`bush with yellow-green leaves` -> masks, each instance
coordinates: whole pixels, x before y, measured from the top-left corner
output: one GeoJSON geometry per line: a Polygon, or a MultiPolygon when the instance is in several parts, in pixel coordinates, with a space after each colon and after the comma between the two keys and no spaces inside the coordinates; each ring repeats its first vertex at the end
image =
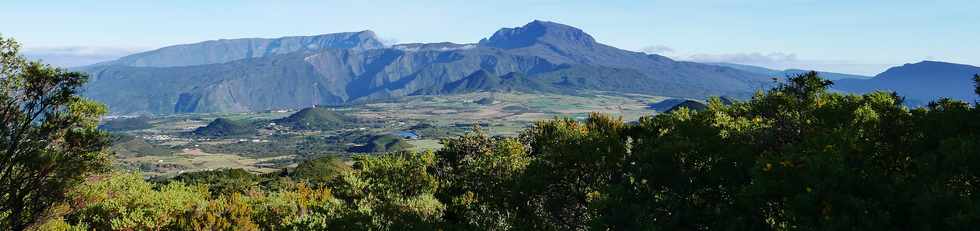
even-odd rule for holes
{"type": "Polygon", "coordinates": [[[491,137],[479,131],[443,140],[444,148],[433,152],[403,152],[355,157],[351,166],[341,164],[338,159],[313,160],[290,174],[254,176],[226,170],[185,175],[169,182],[149,183],[138,174],[116,173],[102,176],[70,191],[68,201],[54,208],[42,229],[151,230],[715,230],[830,230],[853,229],[894,230],[972,230],[980,221],[980,111],[976,105],[942,98],[922,108],[908,109],[896,93],[880,92],[854,96],[831,92],[827,89],[832,83],[812,72],[790,78],[789,82],[747,100],[727,105],[714,98],[703,111],[681,110],[645,117],[634,123],[595,113],[585,120],[559,119],[539,122],[516,137],[491,137]]]}

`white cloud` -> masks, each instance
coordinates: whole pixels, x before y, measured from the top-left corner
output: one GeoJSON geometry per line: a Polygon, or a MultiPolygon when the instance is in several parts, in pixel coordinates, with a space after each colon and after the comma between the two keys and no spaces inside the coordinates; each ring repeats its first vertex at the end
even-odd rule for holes
{"type": "Polygon", "coordinates": [[[648,54],[664,54],[673,53],[675,50],[672,48],[667,46],[661,45],[655,45],[651,46],[648,46],[643,48],[642,47],[640,51],[648,54]]]}

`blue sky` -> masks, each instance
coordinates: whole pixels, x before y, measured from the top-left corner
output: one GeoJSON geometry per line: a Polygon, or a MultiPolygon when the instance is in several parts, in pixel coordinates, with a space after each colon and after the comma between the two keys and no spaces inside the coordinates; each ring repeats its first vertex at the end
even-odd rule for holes
{"type": "Polygon", "coordinates": [[[320,1],[198,1],[184,0],[162,1],[52,1],[2,1],[0,7],[0,34],[20,40],[29,55],[65,65],[70,65],[114,58],[132,52],[176,44],[223,38],[307,35],[371,29],[390,42],[442,42],[471,43],[488,36],[501,27],[516,27],[535,19],[553,21],[581,28],[601,42],[624,49],[657,53],[677,59],[711,62],[719,61],[758,65],[774,68],[802,68],[874,75],[888,67],[927,59],[976,65],[980,65],[980,2],[973,0],[895,0],[837,1],[786,0],[624,1],[365,1],[350,2],[320,1]]]}

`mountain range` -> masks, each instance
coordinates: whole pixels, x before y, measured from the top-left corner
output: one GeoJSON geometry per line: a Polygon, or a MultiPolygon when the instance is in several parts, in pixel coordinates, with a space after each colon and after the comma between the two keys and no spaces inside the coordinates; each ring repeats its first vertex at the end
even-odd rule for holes
{"type": "Polygon", "coordinates": [[[359,32],[336,33],[312,36],[297,36],[272,39],[255,38],[229,39],[216,40],[190,44],[170,46],[151,51],[125,56],[116,60],[95,64],[94,66],[118,65],[140,67],[163,67],[186,66],[221,63],[250,58],[256,58],[302,51],[316,51],[329,48],[361,50],[385,48],[373,31],[367,30],[359,32]]]}
{"type": "MultiPolygon", "coordinates": [[[[673,60],[663,56],[624,50],[603,44],[580,29],[558,23],[537,20],[519,27],[501,29],[476,43],[410,43],[385,46],[374,32],[368,31],[264,39],[260,38],[226,39],[171,46],[123,57],[115,60],[77,68],[92,75],[83,95],[107,103],[112,114],[162,114],[204,112],[239,112],[291,108],[305,108],[314,105],[342,105],[416,95],[452,94],[477,91],[555,92],[569,94],[592,90],[700,99],[710,96],[725,96],[744,99],[773,85],[772,77],[799,73],[803,70],[777,70],[734,64],[708,64],[673,60]]],[[[878,88],[879,78],[824,72],[825,76],[843,83],[839,89],[856,92],[878,88]]]]}
{"type": "Polygon", "coordinates": [[[116,60],[79,68],[93,76],[86,88],[84,95],[106,103],[114,114],[161,114],[195,112],[231,112],[308,107],[312,105],[339,105],[372,100],[424,94],[441,94],[485,90],[499,90],[498,86],[510,86],[504,90],[527,91],[558,91],[572,93],[583,90],[613,91],[679,97],[702,98],[712,95],[725,95],[744,98],[772,83],[767,76],[728,67],[672,60],[662,56],[624,50],[602,44],[580,29],[554,22],[534,21],[520,27],[500,29],[488,38],[472,44],[439,43],[419,44],[402,44],[385,47],[373,32],[368,31],[272,39],[233,39],[172,46],[127,56],[116,60]]]}

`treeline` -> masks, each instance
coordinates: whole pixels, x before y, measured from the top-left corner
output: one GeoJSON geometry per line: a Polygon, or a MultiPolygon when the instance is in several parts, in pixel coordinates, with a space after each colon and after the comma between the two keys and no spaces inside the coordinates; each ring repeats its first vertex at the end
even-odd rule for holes
{"type": "Polygon", "coordinates": [[[558,119],[539,122],[516,137],[490,137],[480,132],[444,140],[445,147],[435,152],[356,156],[351,167],[332,158],[309,162],[287,174],[256,176],[231,170],[183,176],[166,183],[149,183],[137,174],[109,174],[73,190],[70,202],[57,207],[63,212],[44,227],[101,229],[292,230],[783,230],[830,230],[853,229],[896,230],[970,230],[980,221],[980,110],[967,103],[941,99],[924,108],[907,109],[898,95],[884,92],[850,96],[826,91],[831,82],[809,72],[747,101],[726,105],[714,98],[703,111],[681,110],[640,119],[637,123],[627,123],[607,115],[594,114],[585,121],[558,119]]]}

